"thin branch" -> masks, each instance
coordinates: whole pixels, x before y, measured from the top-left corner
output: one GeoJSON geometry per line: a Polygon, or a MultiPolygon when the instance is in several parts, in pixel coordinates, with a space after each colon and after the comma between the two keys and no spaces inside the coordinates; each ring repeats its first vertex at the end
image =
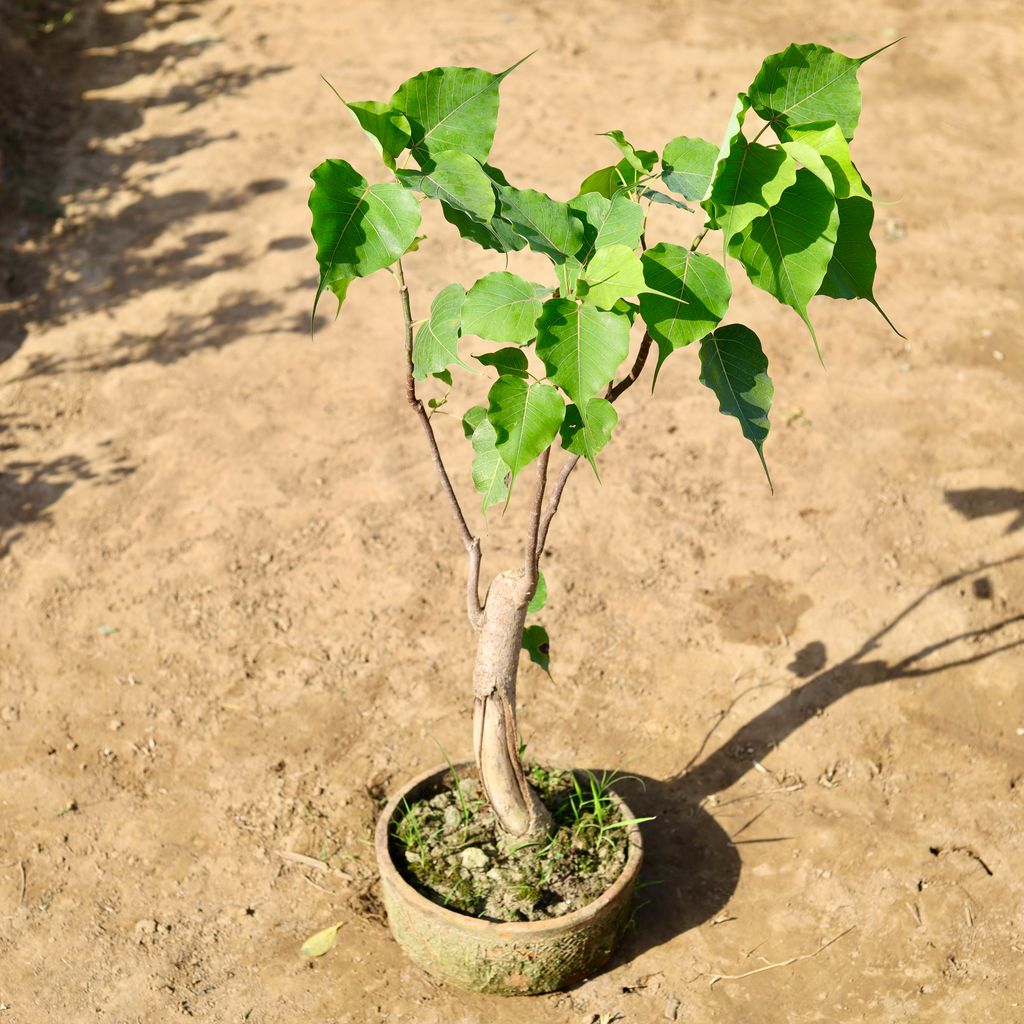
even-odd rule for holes
{"type": "Polygon", "coordinates": [[[717,982],[727,980],[739,980],[782,967],[786,967],[801,961],[814,958],[827,948],[854,930],[856,926],[852,926],[843,932],[822,944],[813,952],[792,957],[780,962],[768,963],[764,966],[736,975],[713,973],[706,975],[711,978],[710,985],[712,988],[717,982]]]}
{"type": "Polygon", "coordinates": [[[482,619],[484,608],[479,596],[479,582],[481,567],[481,547],[479,538],[474,538],[469,553],[469,562],[467,576],[467,613],[471,624],[476,631],[482,627],[482,619]]]}
{"type": "Polygon", "coordinates": [[[413,369],[413,322],[408,287],[405,280],[401,259],[395,264],[395,276],[398,283],[405,325],[406,377],[406,393],[407,401],[420,420],[425,432],[433,461],[450,504],[462,542],[469,556],[467,588],[467,610],[470,621],[475,629],[480,629],[483,609],[479,599],[480,543],[470,530],[446,468],[428,415],[421,400],[417,397],[413,369]]]}
{"type": "MultiPolygon", "coordinates": [[[[538,560],[544,550],[551,521],[557,511],[568,480],[580,459],[579,455],[574,455],[564,463],[550,495],[548,504],[540,521],[537,555],[538,560]]],[[[642,372],[650,352],[653,341],[649,333],[645,333],[630,372],[618,384],[609,387],[605,397],[608,401],[613,403],[636,382],[642,372]]]]}
{"type": "Polygon", "coordinates": [[[274,850],[275,855],[287,861],[293,862],[320,871],[329,871],[329,865],[321,860],[297,853],[283,850],[274,850]]]}
{"type": "Polygon", "coordinates": [[[629,372],[619,383],[609,389],[605,398],[610,402],[614,402],[636,382],[643,370],[651,348],[653,340],[649,332],[645,332],[634,363],[629,372]]]}
{"type": "Polygon", "coordinates": [[[538,459],[537,480],[530,514],[528,535],[525,550],[525,579],[531,599],[536,587],[539,569],[539,560],[541,552],[540,533],[544,495],[551,450],[548,446],[538,459]]]}
{"type": "Polygon", "coordinates": [[[548,531],[552,519],[559,506],[563,491],[573,470],[581,457],[573,454],[563,465],[555,484],[552,489],[548,505],[541,519],[538,540],[538,556],[544,552],[548,531]]]}
{"type": "Polygon", "coordinates": [[[694,239],[690,247],[690,252],[695,252],[699,247],[701,243],[708,233],[710,229],[705,227],[694,239]]]}

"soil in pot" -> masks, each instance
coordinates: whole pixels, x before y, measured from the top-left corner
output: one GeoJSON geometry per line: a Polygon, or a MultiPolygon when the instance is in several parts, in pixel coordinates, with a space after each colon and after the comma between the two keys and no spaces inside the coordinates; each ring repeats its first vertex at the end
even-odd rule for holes
{"type": "Polygon", "coordinates": [[[448,774],[445,787],[434,796],[401,807],[393,825],[395,863],[407,881],[435,904],[485,920],[500,922],[536,921],[563,916],[589,904],[613,884],[628,860],[628,829],[609,788],[622,777],[553,771],[535,765],[528,768],[528,776],[553,815],[558,830],[544,842],[519,842],[500,833],[477,777],[448,774]]]}

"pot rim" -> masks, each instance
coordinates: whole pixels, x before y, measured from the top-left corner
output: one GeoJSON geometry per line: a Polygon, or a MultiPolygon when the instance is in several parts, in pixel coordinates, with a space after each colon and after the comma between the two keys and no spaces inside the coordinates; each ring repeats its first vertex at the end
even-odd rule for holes
{"type": "MultiPolygon", "coordinates": [[[[517,937],[535,939],[551,932],[559,932],[586,924],[600,915],[608,905],[612,904],[635,879],[642,860],[642,841],[638,824],[631,824],[627,831],[628,853],[626,863],[613,883],[593,901],[568,914],[536,921],[498,922],[485,920],[445,908],[424,896],[401,875],[390,854],[389,826],[403,800],[410,791],[453,770],[476,769],[474,762],[461,762],[455,765],[445,763],[420,774],[400,788],[388,801],[378,819],[375,835],[375,849],[379,869],[383,878],[402,895],[402,899],[422,912],[443,918],[453,925],[485,936],[489,934],[504,939],[517,937]]],[[[613,791],[627,817],[635,817],[626,802],[613,791]]]]}

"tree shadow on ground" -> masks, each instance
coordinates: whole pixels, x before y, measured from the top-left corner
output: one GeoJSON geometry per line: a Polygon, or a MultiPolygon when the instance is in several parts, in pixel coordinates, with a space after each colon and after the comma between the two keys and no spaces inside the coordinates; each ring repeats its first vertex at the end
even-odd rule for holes
{"type": "MultiPolygon", "coordinates": [[[[43,460],[10,458],[5,457],[0,472],[0,559],[8,553],[11,545],[21,537],[23,526],[28,523],[49,522],[50,508],[75,484],[86,481],[98,486],[111,486],[135,471],[123,456],[113,456],[105,460],[102,468],[97,468],[93,462],[79,454],[66,454],[43,460]]],[[[0,454],[16,449],[17,445],[8,439],[11,428],[21,426],[15,418],[0,415],[0,454]]]]}
{"type": "Polygon", "coordinates": [[[85,4],[65,49],[48,57],[54,75],[67,82],[60,118],[43,108],[36,117],[76,126],[72,152],[64,153],[72,130],[40,132],[39,144],[21,153],[15,169],[6,168],[4,185],[11,193],[29,196],[21,205],[8,207],[0,218],[0,365],[18,351],[32,326],[57,324],[82,313],[113,309],[154,289],[186,289],[202,277],[243,268],[249,257],[226,250],[225,235],[207,231],[179,237],[181,225],[200,214],[239,210],[254,197],[286,183],[259,177],[217,194],[191,188],[154,196],[147,187],[172,157],[231,139],[233,134],[212,134],[201,128],[135,139],[128,135],[142,125],[145,108],[174,104],[184,111],[244,90],[260,79],[288,70],[283,66],[211,67],[196,60],[219,41],[215,35],[190,42],[161,43],[149,49],[131,44],[147,31],[198,16],[206,0],[185,4],[160,1],[147,12],[112,10],[95,2],[85,4]],[[125,100],[92,94],[125,83],[146,75],[151,95],[125,100]],[[74,199],[88,196],[85,213],[68,216],[57,200],[57,188],[74,199]],[[104,200],[113,200],[111,212],[97,213],[104,200]]]}
{"type": "Polygon", "coordinates": [[[979,662],[1024,645],[1024,637],[1011,638],[1005,631],[1024,621],[1024,612],[924,645],[897,660],[889,661],[869,657],[898,625],[914,616],[932,595],[969,580],[976,597],[992,593],[987,571],[1024,559],[1024,553],[948,575],[926,590],[843,661],[826,669],[826,644],[817,640],[803,649],[789,667],[796,675],[810,678],[736,730],[709,755],[703,755],[717,730],[741,695],[720,715],[697,750],[678,774],[663,780],[643,778],[644,788],[622,790],[632,809],[638,816],[656,816],[656,822],[645,830],[645,878],[658,881],[649,892],[651,906],[639,911],[636,929],[618,954],[615,963],[624,963],[713,918],[727,904],[738,883],[742,867],[739,848],[751,839],[731,838],[704,808],[708,798],[733,786],[809,719],[857,689],[903,679],[922,678],[979,662]],[[930,657],[958,646],[987,638],[1002,639],[1001,644],[981,652],[953,657],[938,664],[925,664],[930,657]]]}
{"type": "MultiPolygon", "coordinates": [[[[217,190],[186,188],[157,195],[156,179],[165,179],[168,160],[229,141],[236,135],[188,125],[161,135],[139,133],[147,107],[176,106],[184,112],[249,88],[257,81],[288,69],[270,63],[232,67],[230,49],[210,50],[221,40],[213,33],[184,42],[163,42],[145,34],[202,15],[209,0],[154,0],[147,11],[113,9],[97,0],[83,0],[63,44],[38,53],[39,72],[63,83],[59,103],[51,96],[24,115],[32,120],[31,144],[17,149],[15,161],[0,162],[5,200],[0,216],[0,367],[19,350],[29,333],[96,313],[113,314],[124,304],[156,290],[185,293],[212,275],[240,271],[263,254],[240,248],[229,231],[187,227],[200,215],[240,213],[252,200],[286,186],[284,180],[242,172],[231,187],[217,190]],[[101,93],[140,78],[129,99],[101,93]],[[58,193],[70,201],[67,209],[59,205],[58,193]]],[[[47,455],[50,422],[31,411],[48,407],[23,387],[37,378],[106,371],[144,361],[167,365],[203,348],[219,349],[246,337],[292,329],[277,317],[291,297],[265,294],[243,286],[222,289],[212,310],[174,299],[158,322],[132,333],[95,326],[65,350],[38,354],[3,382],[0,392],[0,558],[31,522],[47,520],[55,503],[75,484],[112,485],[132,470],[98,455],[99,465],[80,454],[47,455]],[[16,413],[10,403],[16,393],[24,410],[16,413]]],[[[6,107],[0,96],[0,121],[6,107]]]]}
{"type": "Polygon", "coordinates": [[[1005,534],[1013,533],[1024,527],[1024,491],[1007,487],[982,487],[962,490],[946,490],[945,495],[947,503],[965,518],[971,520],[1011,513],[1016,513],[1016,517],[1006,526],[1005,534]]]}

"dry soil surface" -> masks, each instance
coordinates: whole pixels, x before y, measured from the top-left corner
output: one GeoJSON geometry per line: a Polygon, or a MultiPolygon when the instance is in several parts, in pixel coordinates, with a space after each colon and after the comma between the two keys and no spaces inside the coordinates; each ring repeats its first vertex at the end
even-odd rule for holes
{"type": "MultiPolygon", "coordinates": [[[[1017,2],[738,3],[556,4],[478,0],[433,4],[120,0],[95,19],[78,68],[81,110],[61,165],[58,234],[35,252],[50,289],[0,367],[0,1024],[157,1021],[472,1024],[630,1022],[1024,1022],[1024,492],[1019,77],[1024,28],[1017,2]],[[306,206],[309,168],[332,155],[372,169],[375,154],[317,77],[322,72],[348,96],[386,98],[404,77],[439,63],[501,68],[538,49],[505,84],[494,160],[514,180],[565,197],[613,152],[598,132],[620,127],[648,147],[681,133],[716,138],[763,56],[796,38],[863,54],[900,35],[907,38],[860,73],[867,103],[854,153],[878,199],[879,299],[909,340],[898,339],[869,305],[818,300],[813,308],[829,371],[822,372],[800,319],[749,287],[738,288],[732,316],[755,326],[767,344],[776,384],[771,496],[752,452],[697,380],[694,350],[672,357],[650,402],[639,386],[623,399],[621,429],[603,459],[603,487],[585,472],[572,480],[546,556],[553,680],[523,659],[521,713],[531,751],[555,763],[622,768],[646,778],[647,901],[609,970],[564,994],[514,1001],[466,995],[432,981],[402,957],[381,921],[369,835],[381,797],[414,772],[468,752],[472,635],[463,615],[463,556],[415,421],[403,403],[398,296],[386,273],[353,288],[340,322],[304,332],[315,274],[306,206]],[[297,954],[307,934],[342,921],[337,947],[316,962],[297,954]]],[[[427,244],[408,266],[417,316],[443,282],[471,282],[501,262],[451,244],[455,232],[430,213],[427,244]]],[[[519,510],[483,523],[489,570],[513,564],[519,510]]],[[[437,419],[458,487],[469,492],[469,452],[455,417],[437,419]]],[[[691,237],[687,215],[658,208],[654,237],[691,237]]]]}

